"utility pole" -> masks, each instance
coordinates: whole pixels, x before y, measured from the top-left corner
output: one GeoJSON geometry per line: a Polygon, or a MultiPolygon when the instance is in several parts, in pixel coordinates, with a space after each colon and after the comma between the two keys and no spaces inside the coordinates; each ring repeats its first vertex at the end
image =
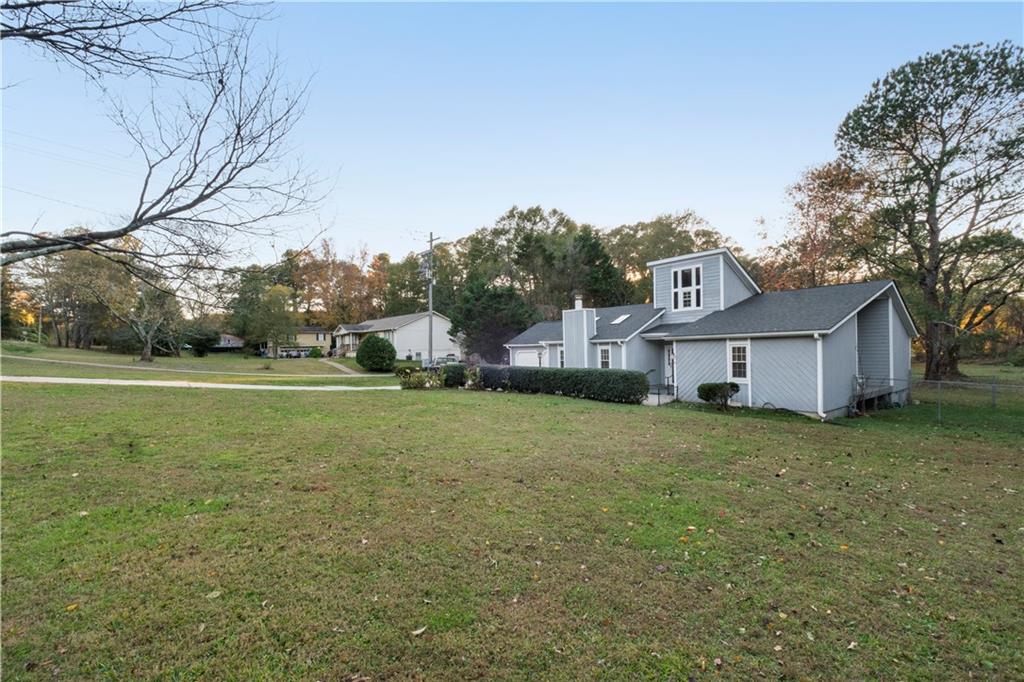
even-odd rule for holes
{"type": "Polygon", "coordinates": [[[435,238],[432,231],[429,233],[429,249],[425,254],[427,262],[426,267],[426,273],[428,288],[428,352],[427,363],[432,365],[433,359],[433,297],[434,269],[433,250],[435,241],[439,241],[439,238],[435,238]]]}

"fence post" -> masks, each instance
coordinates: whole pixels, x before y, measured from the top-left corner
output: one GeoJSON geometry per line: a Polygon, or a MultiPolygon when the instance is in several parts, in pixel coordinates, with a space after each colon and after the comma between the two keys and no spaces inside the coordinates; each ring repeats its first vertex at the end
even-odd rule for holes
{"type": "Polygon", "coordinates": [[[941,378],[938,382],[938,386],[937,413],[937,419],[940,424],[942,420],[941,410],[942,402],[942,381],[941,378]]]}

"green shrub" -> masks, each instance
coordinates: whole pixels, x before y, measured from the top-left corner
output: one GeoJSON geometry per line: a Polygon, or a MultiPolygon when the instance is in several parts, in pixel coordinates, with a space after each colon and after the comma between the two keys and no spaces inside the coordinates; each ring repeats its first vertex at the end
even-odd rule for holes
{"type": "Polygon", "coordinates": [[[359,365],[370,371],[391,371],[395,364],[396,352],[394,346],[385,338],[373,335],[366,338],[359,345],[356,355],[356,360],[359,365]]]}
{"type": "Polygon", "coordinates": [[[192,353],[195,357],[204,357],[220,342],[220,334],[217,328],[203,320],[193,320],[185,324],[181,334],[181,341],[189,345],[192,353]]]}
{"type": "Polygon", "coordinates": [[[1024,367],[1024,345],[1012,350],[1008,356],[1008,363],[1015,367],[1024,367]]]}
{"type": "Polygon", "coordinates": [[[510,367],[490,365],[480,365],[479,372],[481,388],[493,390],[505,390],[509,389],[508,382],[510,367]]]}
{"type": "Polygon", "coordinates": [[[642,372],[626,370],[602,369],[513,367],[481,366],[480,371],[480,382],[483,388],[508,390],[525,393],[540,393],[611,402],[641,404],[650,390],[647,379],[642,372]]]}
{"type": "Polygon", "coordinates": [[[447,388],[455,388],[465,386],[467,381],[467,368],[465,364],[456,363],[445,365],[441,370],[443,387],[447,388]]]}
{"type": "Polygon", "coordinates": [[[323,357],[322,351],[320,347],[313,347],[310,351],[308,357],[318,359],[323,357]]]}
{"type": "Polygon", "coordinates": [[[712,383],[703,383],[698,386],[697,392],[700,399],[706,402],[714,404],[720,409],[724,410],[728,408],[728,402],[740,389],[739,385],[733,382],[716,382],[712,383]]]}

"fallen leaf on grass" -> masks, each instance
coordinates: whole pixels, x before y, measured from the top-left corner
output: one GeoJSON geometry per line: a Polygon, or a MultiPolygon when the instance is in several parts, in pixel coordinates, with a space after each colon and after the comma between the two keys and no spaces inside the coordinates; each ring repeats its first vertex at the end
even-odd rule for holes
{"type": "Polygon", "coordinates": [[[68,612],[72,612],[78,609],[80,604],[76,603],[72,603],[66,606],[66,611],[68,612]]]}
{"type": "Polygon", "coordinates": [[[210,599],[214,599],[220,596],[221,595],[221,591],[217,590],[216,590],[209,592],[206,596],[206,598],[210,599]]]}
{"type": "Polygon", "coordinates": [[[858,645],[856,641],[851,641],[847,647],[847,650],[851,650],[856,649],[858,645]]]}
{"type": "Polygon", "coordinates": [[[410,633],[414,636],[418,636],[422,634],[427,630],[427,626],[424,626],[420,628],[415,630],[410,633]]]}

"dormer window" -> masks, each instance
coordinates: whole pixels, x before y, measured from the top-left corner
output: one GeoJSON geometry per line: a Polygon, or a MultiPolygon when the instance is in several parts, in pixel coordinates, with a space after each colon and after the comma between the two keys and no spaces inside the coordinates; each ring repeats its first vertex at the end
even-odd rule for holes
{"type": "Polygon", "coordinates": [[[672,311],[702,309],[702,266],[697,265],[672,269],[672,311]]]}

